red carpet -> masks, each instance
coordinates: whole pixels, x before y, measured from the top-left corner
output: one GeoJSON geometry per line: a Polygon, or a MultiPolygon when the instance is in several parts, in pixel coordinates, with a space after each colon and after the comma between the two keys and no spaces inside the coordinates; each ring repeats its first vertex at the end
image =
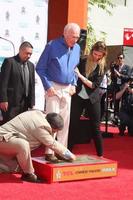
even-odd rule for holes
{"type": "MultiPolygon", "coordinates": [[[[101,123],[100,129],[102,132],[106,132],[114,135],[119,134],[119,130],[118,126],[110,124],[109,123],[106,128],[106,125],[101,123]]],[[[126,129],[125,134],[127,134],[127,130],[126,129]]]]}
{"type": "MultiPolygon", "coordinates": [[[[108,125],[107,128],[107,133],[118,134],[119,132],[119,130],[117,126],[108,125]]],[[[104,132],[106,131],[106,127],[105,124],[101,124],[100,129],[103,133],[104,132]]]]}
{"type": "MultiPolygon", "coordinates": [[[[9,200],[54,200],[90,200],[133,200],[133,190],[132,186],[133,176],[133,137],[129,137],[127,136],[123,137],[117,136],[112,137],[114,138],[104,138],[104,149],[105,153],[104,157],[109,159],[118,161],[118,176],[116,177],[100,179],[85,180],[81,181],[76,181],[60,183],[46,184],[48,183],[38,184],[24,182],[20,182],[19,175],[6,175],[0,174],[0,199],[9,200]]],[[[88,144],[83,144],[75,145],[73,152],[77,154],[95,154],[95,151],[93,143],[88,144]]]]}

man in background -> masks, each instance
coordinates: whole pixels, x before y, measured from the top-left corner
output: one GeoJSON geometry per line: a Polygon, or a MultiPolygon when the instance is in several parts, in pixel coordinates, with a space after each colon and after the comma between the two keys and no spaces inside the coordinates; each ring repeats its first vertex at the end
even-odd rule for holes
{"type": "Polygon", "coordinates": [[[130,77],[128,82],[123,84],[121,88],[121,90],[116,93],[116,99],[121,99],[121,103],[119,115],[120,122],[119,129],[119,135],[124,137],[125,133],[126,128],[127,128],[129,136],[133,136],[133,76],[132,76],[130,77]]]}
{"type": "Polygon", "coordinates": [[[120,91],[122,84],[124,84],[128,79],[130,75],[131,71],[131,67],[125,64],[124,59],[124,54],[120,53],[121,54],[118,54],[116,62],[112,64],[111,69],[111,76],[113,91],[115,94],[113,95],[114,97],[114,114],[116,118],[119,112],[119,105],[120,101],[119,99],[115,99],[115,95],[118,91],[120,91]]]}
{"type": "Polygon", "coordinates": [[[9,58],[5,58],[1,68],[1,74],[0,95],[0,108],[2,112],[3,118],[3,123],[7,122],[8,121],[17,115],[27,110],[29,109],[27,108],[32,108],[35,103],[35,71],[34,64],[31,62],[29,60],[32,54],[33,48],[33,47],[29,42],[25,41],[20,45],[19,49],[19,53],[15,56],[9,58]]]}
{"type": "MultiPolygon", "coordinates": [[[[46,113],[53,112],[59,113],[63,117],[64,121],[64,128],[59,132],[57,136],[57,140],[67,147],[68,139],[68,133],[70,117],[70,113],[71,97],[75,92],[75,88],[77,80],[76,76],[74,71],[79,62],[80,56],[80,46],[76,43],[80,36],[80,27],[75,23],[68,23],[64,28],[63,36],[54,40],[50,41],[46,46],[37,64],[36,68],[37,72],[42,79],[43,85],[46,91],[46,113]]],[[[58,159],[54,156],[53,152],[48,149],[46,151],[46,160],[54,160],[58,159]]],[[[55,136],[56,138],[56,133],[55,136]]]]}

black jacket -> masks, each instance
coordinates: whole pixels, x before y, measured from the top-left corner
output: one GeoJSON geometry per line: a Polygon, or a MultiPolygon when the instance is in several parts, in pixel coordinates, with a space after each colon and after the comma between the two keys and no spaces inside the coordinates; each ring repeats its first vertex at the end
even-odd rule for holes
{"type": "MultiPolygon", "coordinates": [[[[5,58],[5,59],[2,65],[1,70],[0,90],[0,102],[7,102],[12,106],[17,106],[19,105],[23,95],[24,95],[24,84],[22,74],[21,64],[20,59],[18,55],[16,55],[16,56],[8,58],[5,58]]],[[[27,61],[27,63],[29,71],[29,85],[28,104],[29,108],[33,108],[32,107],[35,103],[35,71],[33,62],[27,61]]]]}
{"type": "MultiPolygon", "coordinates": [[[[84,84],[86,91],[92,104],[93,104],[98,101],[100,101],[99,91],[99,87],[103,79],[103,76],[105,75],[100,75],[99,72],[99,66],[98,64],[96,68],[89,77],[88,78],[87,76],[88,80],[92,81],[93,85],[93,88],[90,88],[88,87],[84,84]]],[[[78,67],[80,72],[84,77],[85,75],[85,67],[87,59],[86,58],[82,58],[78,67]]],[[[82,86],[83,82],[79,79],[78,78],[76,93],[78,94],[82,88],[82,86]]]]}

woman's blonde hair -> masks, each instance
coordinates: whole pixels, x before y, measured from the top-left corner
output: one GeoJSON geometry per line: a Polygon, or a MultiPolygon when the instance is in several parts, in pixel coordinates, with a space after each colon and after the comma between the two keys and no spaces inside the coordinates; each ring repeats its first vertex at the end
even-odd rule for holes
{"type": "Polygon", "coordinates": [[[105,43],[103,41],[99,41],[95,43],[92,47],[88,56],[87,55],[86,70],[86,75],[88,76],[94,71],[96,64],[93,59],[93,53],[94,49],[96,51],[102,52],[103,53],[103,57],[99,60],[97,64],[99,65],[99,74],[104,74],[105,69],[106,65],[106,64],[107,48],[105,43]]]}

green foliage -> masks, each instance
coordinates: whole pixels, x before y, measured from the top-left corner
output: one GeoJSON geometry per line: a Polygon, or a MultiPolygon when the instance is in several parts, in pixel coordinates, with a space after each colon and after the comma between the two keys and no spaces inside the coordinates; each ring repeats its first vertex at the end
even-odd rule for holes
{"type": "Polygon", "coordinates": [[[109,8],[111,8],[115,7],[115,4],[112,3],[112,0],[88,0],[89,5],[94,6],[98,6],[96,7],[100,8],[104,10],[109,14],[111,14],[111,12],[109,8]]]}
{"type": "Polygon", "coordinates": [[[96,42],[96,36],[95,31],[90,23],[88,23],[87,26],[87,42],[86,47],[87,49],[85,50],[89,51],[94,43],[96,42]]]}
{"type": "MultiPolygon", "coordinates": [[[[88,0],[88,7],[90,11],[92,6],[96,6],[101,9],[108,13],[110,15],[112,14],[110,10],[111,9],[115,7],[115,4],[112,3],[112,0],[88,0]]],[[[90,22],[87,25],[87,38],[86,51],[89,51],[91,47],[97,40],[97,39],[95,31],[90,22]]],[[[100,40],[105,41],[107,33],[103,32],[102,30],[100,33],[101,37],[100,40]]]]}

